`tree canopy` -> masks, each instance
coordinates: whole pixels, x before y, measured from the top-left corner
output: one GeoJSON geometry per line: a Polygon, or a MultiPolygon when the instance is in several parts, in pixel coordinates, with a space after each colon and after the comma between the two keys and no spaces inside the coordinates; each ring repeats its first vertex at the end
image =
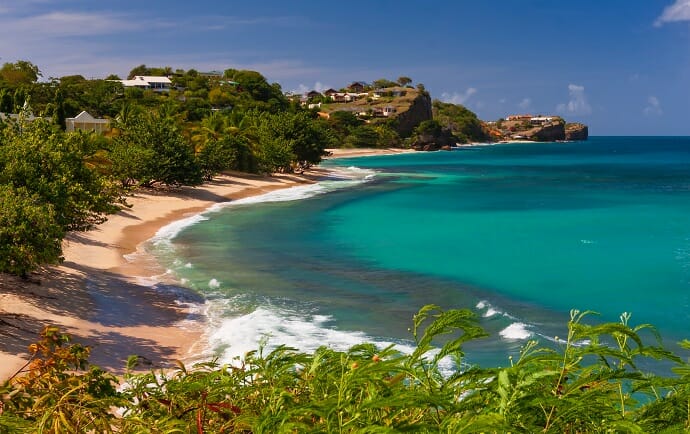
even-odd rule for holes
{"type": "Polygon", "coordinates": [[[14,63],[4,63],[0,70],[0,81],[4,81],[7,85],[12,86],[28,85],[36,82],[42,75],[38,67],[29,61],[21,60],[14,63]]]}

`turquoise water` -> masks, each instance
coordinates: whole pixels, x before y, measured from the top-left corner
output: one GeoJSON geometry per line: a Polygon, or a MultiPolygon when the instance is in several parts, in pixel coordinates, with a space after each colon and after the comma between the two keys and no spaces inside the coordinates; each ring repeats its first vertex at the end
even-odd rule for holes
{"type": "Polygon", "coordinates": [[[511,144],[465,148],[454,152],[427,153],[331,160],[324,165],[340,170],[340,176],[317,185],[284,191],[217,209],[160,235],[151,247],[184,283],[208,296],[212,346],[225,359],[254,348],[263,335],[273,344],[284,343],[308,350],[325,343],[343,347],[366,339],[408,347],[411,318],[418,308],[431,302],[446,308],[473,308],[492,337],[468,346],[469,361],[487,364],[502,364],[529,338],[551,339],[563,335],[570,308],[598,310],[604,320],[616,321],[620,312],[633,312],[633,323],[653,322],[670,342],[689,337],[690,299],[690,138],[596,137],[582,143],[511,144]]]}

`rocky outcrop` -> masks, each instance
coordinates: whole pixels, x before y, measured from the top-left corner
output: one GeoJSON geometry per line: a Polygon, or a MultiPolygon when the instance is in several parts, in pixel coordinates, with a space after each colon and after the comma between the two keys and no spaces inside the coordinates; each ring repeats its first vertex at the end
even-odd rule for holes
{"type": "Polygon", "coordinates": [[[426,92],[421,92],[412,102],[409,109],[399,114],[396,119],[396,130],[401,137],[409,137],[417,126],[423,121],[432,119],[432,105],[430,95],[426,92]]]}
{"type": "Polygon", "coordinates": [[[417,151],[427,151],[450,150],[450,148],[456,145],[456,139],[453,135],[450,129],[444,128],[437,134],[421,134],[417,136],[411,147],[417,151]]]}
{"type": "Polygon", "coordinates": [[[527,138],[531,140],[542,142],[546,142],[559,141],[565,140],[565,125],[562,123],[556,123],[539,128],[527,138]]]}
{"type": "Polygon", "coordinates": [[[565,140],[570,141],[583,141],[588,139],[588,126],[580,123],[571,123],[565,125],[565,140]]]}

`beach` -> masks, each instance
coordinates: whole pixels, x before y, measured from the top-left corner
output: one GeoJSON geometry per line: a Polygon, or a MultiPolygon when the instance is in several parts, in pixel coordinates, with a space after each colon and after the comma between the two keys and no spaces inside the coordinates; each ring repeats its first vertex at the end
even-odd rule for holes
{"type": "Polygon", "coordinates": [[[274,190],[314,182],[327,174],[322,169],[316,168],[299,175],[278,174],[268,177],[240,173],[224,174],[201,186],[162,190],[139,190],[127,198],[128,207],[109,217],[107,221],[90,231],[70,234],[63,243],[64,262],[58,266],[49,267],[32,275],[29,281],[6,275],[0,276],[0,381],[7,379],[24,366],[28,358],[27,346],[35,341],[44,326],[53,325],[71,335],[73,342],[91,346],[91,362],[115,373],[122,373],[129,355],[139,355],[142,369],[173,366],[175,360],[190,361],[204,353],[204,313],[189,309],[189,304],[204,305],[201,297],[160,277],[166,273],[156,262],[138,249],[141,244],[155,235],[158,229],[172,222],[201,212],[214,204],[266,193],[274,190]],[[136,259],[128,260],[131,254],[136,254],[136,259]]]}

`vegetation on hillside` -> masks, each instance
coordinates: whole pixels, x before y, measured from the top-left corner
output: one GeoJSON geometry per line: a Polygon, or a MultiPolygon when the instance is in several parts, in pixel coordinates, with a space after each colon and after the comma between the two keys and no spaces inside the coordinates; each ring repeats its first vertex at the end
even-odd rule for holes
{"type": "Polygon", "coordinates": [[[438,100],[434,100],[432,104],[433,115],[434,119],[443,127],[449,129],[457,139],[459,143],[485,142],[491,139],[482,124],[475,114],[464,106],[455,104],[442,102],[438,100]]]}
{"type": "Polygon", "coordinates": [[[124,86],[113,74],[105,80],[87,79],[80,74],[38,81],[43,75],[37,66],[27,61],[3,64],[0,70],[0,130],[0,202],[4,205],[0,218],[0,271],[24,276],[42,265],[58,263],[61,258],[60,242],[68,231],[84,231],[103,221],[121,206],[129,189],[139,187],[198,185],[226,169],[265,174],[300,171],[321,161],[327,147],[398,147],[406,143],[398,133],[395,117],[376,117],[373,109],[388,106],[403,112],[424,86],[412,89],[410,77],[401,76],[395,81],[380,79],[373,82],[376,87],[396,87],[380,92],[380,107],[370,108],[368,116],[357,116],[336,103],[325,120],[318,112],[286,98],[278,84],[269,82],[259,72],[233,69],[210,73],[161,67],[135,66],[127,76],[169,76],[173,86],[167,92],[124,86]],[[82,111],[88,111],[92,116],[110,119],[112,129],[104,136],[81,132],[66,132],[66,119],[74,117],[82,111]]]}
{"type": "Polygon", "coordinates": [[[320,162],[326,147],[337,145],[337,136],[329,123],[310,111],[288,102],[277,84],[271,84],[258,72],[229,69],[220,76],[203,75],[194,70],[185,71],[137,66],[128,75],[171,74],[174,88],[167,92],[123,87],[120,82],[108,80],[88,80],[81,76],[69,76],[38,83],[41,72],[30,62],[5,63],[0,70],[0,112],[17,116],[0,118],[0,201],[3,206],[0,215],[0,271],[24,276],[41,265],[58,263],[61,258],[61,241],[67,232],[88,230],[122,205],[129,188],[138,187],[196,185],[227,169],[267,174],[300,170],[320,162]],[[97,116],[111,119],[112,130],[104,136],[82,132],[65,132],[65,119],[76,115],[83,110],[97,116]]]}
{"type": "MultiPolygon", "coordinates": [[[[442,311],[434,306],[426,306],[414,317],[411,329],[416,345],[412,354],[401,354],[393,345],[382,349],[366,342],[341,352],[324,346],[308,354],[281,345],[270,352],[260,348],[229,366],[212,361],[165,372],[126,373],[123,387],[118,387],[118,378],[88,363],[90,349],[70,342],[57,328],[46,327],[39,342],[28,347],[32,357],[25,369],[0,387],[0,432],[47,432],[195,433],[366,432],[450,432],[454,433],[505,432],[533,433],[634,432],[684,432],[690,428],[690,364],[660,346],[650,325],[631,326],[629,314],[622,314],[620,323],[592,324],[587,321],[590,312],[573,311],[563,336],[552,348],[529,341],[515,360],[509,359],[507,367],[483,368],[466,364],[462,345],[485,335],[473,313],[467,310],[442,311]],[[659,363],[673,366],[667,376],[646,372],[640,366],[659,363]],[[441,369],[450,358],[457,370],[441,369]]],[[[131,357],[128,368],[136,368],[137,358],[131,357]]],[[[681,345],[690,349],[690,341],[681,345]]]]}

